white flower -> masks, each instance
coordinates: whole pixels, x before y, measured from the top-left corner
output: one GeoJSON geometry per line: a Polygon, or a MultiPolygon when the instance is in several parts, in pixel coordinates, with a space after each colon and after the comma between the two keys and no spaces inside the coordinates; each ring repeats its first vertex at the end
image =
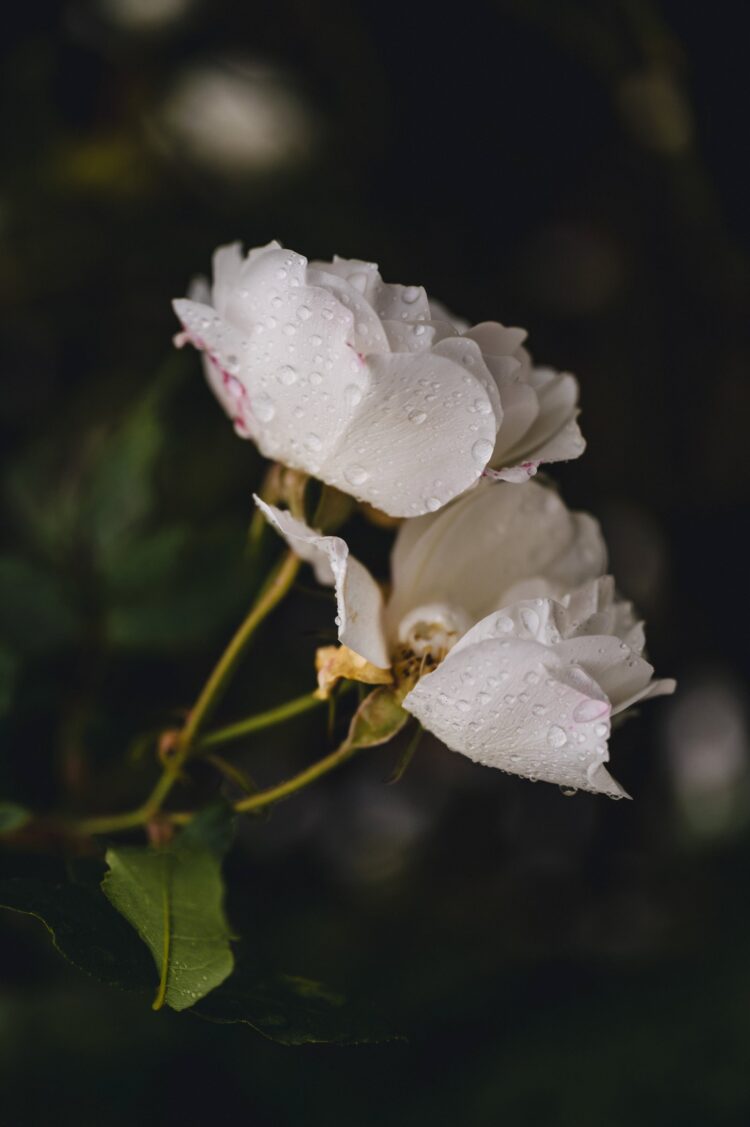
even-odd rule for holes
{"type": "Polygon", "coordinates": [[[540,464],[575,459],[583,453],[586,446],[578,425],[578,383],[573,375],[545,367],[534,367],[529,352],[524,346],[527,335],[523,329],[505,327],[498,323],[486,322],[472,327],[464,320],[456,317],[438,302],[430,301],[431,312],[434,319],[447,319],[462,337],[473,340],[479,345],[484,361],[497,383],[503,409],[503,417],[485,476],[514,483],[524,482],[536,473],[540,464]]]}
{"type": "Polygon", "coordinates": [[[313,263],[274,242],[243,257],[238,243],[215,253],[213,287],[173,304],[185,330],[176,342],[190,341],[205,353],[208,381],[241,435],[255,440],[263,455],[310,474],[394,516],[414,516],[436,510],[474,485],[488,468],[510,480],[526,480],[540,461],[577,456],[584,447],[575,422],[577,386],[573,377],[534,371],[521,344],[526,334],[489,322],[461,333],[441,307],[432,308],[422,287],[384,284],[375,265],[354,260],[313,263]]]}
{"type": "Polygon", "coordinates": [[[375,579],[350,554],[342,538],[317,534],[288,514],[258,501],[265,514],[300,556],[314,564],[319,581],[336,586],[340,641],[373,664],[410,677],[426,669],[403,701],[404,707],[449,747],[476,761],[523,776],[618,797],[626,794],[606,770],[611,717],[639,699],[673,691],[673,681],[652,681],[653,668],[643,657],[643,626],[634,620],[631,605],[615,598],[613,579],[601,575],[606,565],[606,551],[598,524],[586,514],[571,513],[555,493],[533,482],[521,489],[486,483],[436,514],[405,522],[398,533],[392,556],[392,593],[386,605],[375,579]]]}

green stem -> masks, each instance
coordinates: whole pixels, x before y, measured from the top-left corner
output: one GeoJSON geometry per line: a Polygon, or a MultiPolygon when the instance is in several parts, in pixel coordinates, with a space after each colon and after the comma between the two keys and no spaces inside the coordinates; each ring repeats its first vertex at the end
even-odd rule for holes
{"type": "Polygon", "coordinates": [[[256,602],[230,642],[204,686],[179,737],[176,749],[147,800],[135,810],[121,814],[88,819],[76,823],[76,829],[88,834],[102,834],[136,827],[146,823],[157,814],[176,782],[187,759],[193,750],[200,730],[218,703],[247,644],[258,627],[289,591],[302,562],[290,551],[279,562],[256,602]]]}
{"type": "Polygon", "coordinates": [[[161,807],[177,780],[184,764],[192,751],[201,728],[215,708],[227,686],[230,677],[250,639],[258,627],[290,590],[302,561],[290,551],[280,561],[258,599],[230,642],[204,686],[180,736],[177,749],[167,765],[162,776],[144,805],[145,809],[153,816],[161,807]]]}
{"type": "Polygon", "coordinates": [[[75,829],[81,833],[91,835],[102,834],[134,828],[142,825],[149,820],[150,814],[146,807],[142,806],[134,810],[120,814],[89,818],[78,821],[73,824],[75,829]]]}
{"type": "Polygon", "coordinates": [[[196,746],[198,751],[238,739],[242,737],[285,721],[295,716],[321,706],[325,702],[313,692],[300,697],[217,730],[208,733],[199,740],[196,746]]]}
{"type": "Polygon", "coordinates": [[[240,813],[247,812],[267,806],[288,797],[341,765],[354,754],[358,747],[347,739],[339,748],[300,773],[277,785],[249,796],[236,803],[234,809],[240,813]]]}
{"type": "Polygon", "coordinates": [[[230,676],[250,639],[258,627],[289,591],[300,568],[301,560],[290,550],[280,561],[257,601],[227,647],[204,687],[190,715],[180,738],[180,744],[189,751],[192,747],[198,733],[218,703],[230,676]]]}

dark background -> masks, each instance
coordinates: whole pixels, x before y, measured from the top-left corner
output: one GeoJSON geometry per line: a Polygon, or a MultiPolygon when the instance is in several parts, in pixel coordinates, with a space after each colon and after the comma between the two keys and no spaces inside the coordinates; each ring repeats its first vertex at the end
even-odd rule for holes
{"type": "MultiPolygon", "coordinates": [[[[243,541],[262,464],[250,445],[236,440],[202,381],[196,356],[169,353],[175,322],[169,305],[222,241],[277,239],[311,257],[341,254],[379,261],[386,279],[420,284],[474,322],[489,318],[529,327],[534,357],[579,374],[587,454],[554,472],[570,504],[591,509],[603,521],[620,587],[645,612],[656,671],[679,678],[678,695],[649,705],[612,738],[613,772],[636,798],[620,804],[500,776],[426,742],[400,785],[384,787],[396,753],[379,750],[243,830],[228,866],[232,923],[278,968],[317,977],[376,1003],[408,1043],[355,1048],[274,1046],[244,1027],[207,1025],[188,1015],[151,1014],[147,1001],[89,981],[55,955],[40,924],[9,912],[0,915],[0,1125],[202,1123],[235,1115],[248,1124],[416,1124],[738,1125],[750,1119],[750,959],[746,565],[742,527],[747,486],[748,337],[747,6],[739,4],[498,0],[452,6],[196,0],[84,0],[21,5],[4,28],[0,288],[4,309],[0,426],[3,443],[0,795],[44,809],[122,809],[142,795],[153,770],[150,751],[132,762],[132,741],[187,707],[259,579],[243,558],[243,541]]],[[[332,606],[305,575],[290,603],[265,631],[223,711],[229,719],[308,689],[313,649],[331,628],[332,606]]],[[[323,753],[325,720],[317,715],[248,743],[244,761],[267,783],[323,753]]],[[[386,566],[388,536],[355,522],[350,540],[386,566]]],[[[53,862],[8,850],[2,872],[43,872],[53,862]]]]}

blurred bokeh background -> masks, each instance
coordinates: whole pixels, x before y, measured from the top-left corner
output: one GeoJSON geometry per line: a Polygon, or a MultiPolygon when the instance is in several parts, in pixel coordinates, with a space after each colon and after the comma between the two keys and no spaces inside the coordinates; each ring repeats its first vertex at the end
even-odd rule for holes
{"type": "MultiPolygon", "coordinates": [[[[748,633],[743,519],[748,491],[749,332],[746,5],[614,0],[470,0],[453,8],[339,0],[70,0],[17,6],[3,33],[0,218],[2,521],[0,640],[0,796],[49,810],[125,807],[144,791],[154,759],[138,740],[186,708],[258,581],[242,550],[262,460],[234,435],[205,387],[196,356],[171,352],[171,302],[221,242],[279,240],[313,258],[339,254],[378,261],[387,279],[422,284],[463,316],[528,326],[534,356],[580,376],[587,455],[554,473],[571,505],[592,509],[603,521],[620,587],[645,613],[656,670],[680,680],[676,697],[651,704],[613,736],[613,771],[637,800],[616,804],[494,774],[426,741],[400,784],[385,787],[395,752],[377,750],[243,831],[229,863],[231,920],[265,959],[376,1002],[407,1043],[356,1048],[280,1048],[240,1026],[212,1026],[188,1015],[152,1014],[144,1000],[94,983],[57,957],[39,923],[7,912],[0,914],[0,1124],[197,1124],[235,1114],[251,1125],[569,1124],[585,1127],[727,1127],[750,1119],[750,786],[747,701],[748,633]]],[[[222,713],[233,718],[308,689],[314,648],[331,630],[331,605],[306,576],[245,667],[222,713]]],[[[317,714],[250,742],[240,758],[268,783],[323,752],[326,720],[317,714]]],[[[351,540],[387,566],[388,537],[360,522],[351,540]]],[[[7,851],[0,873],[46,872],[52,862],[7,851]]]]}

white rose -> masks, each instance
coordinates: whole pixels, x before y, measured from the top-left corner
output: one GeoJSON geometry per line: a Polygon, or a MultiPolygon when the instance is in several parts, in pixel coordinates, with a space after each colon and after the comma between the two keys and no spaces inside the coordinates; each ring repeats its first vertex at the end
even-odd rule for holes
{"type": "Polygon", "coordinates": [[[319,535],[285,512],[257,502],[297,554],[312,563],[320,582],[336,585],[340,642],[373,664],[402,676],[424,671],[402,704],[449,747],[476,761],[532,779],[619,797],[626,794],[606,769],[611,717],[639,699],[673,691],[674,681],[653,681],[653,667],[643,658],[644,634],[628,603],[616,599],[612,577],[602,577],[607,555],[597,521],[585,514],[571,513],[555,493],[533,482],[521,489],[486,483],[439,512],[406,522],[398,532],[392,555],[392,592],[386,606],[377,583],[339,537],[319,535]]]}
{"type": "Polygon", "coordinates": [[[523,329],[505,327],[496,322],[487,322],[474,326],[450,313],[441,303],[431,300],[430,307],[433,320],[448,320],[460,335],[477,343],[499,389],[503,412],[493,452],[484,476],[513,483],[523,482],[535,474],[540,464],[575,459],[583,453],[586,445],[578,425],[578,382],[572,374],[545,367],[534,367],[529,352],[523,345],[528,335],[523,329]]]}
{"type": "Polygon", "coordinates": [[[253,439],[264,455],[312,475],[394,516],[413,516],[436,510],[474,485],[488,468],[511,480],[526,480],[540,461],[577,456],[584,447],[575,423],[577,388],[573,377],[535,373],[521,344],[526,334],[490,322],[460,333],[442,308],[432,310],[422,287],[384,284],[375,265],[354,260],[314,263],[273,243],[243,255],[238,244],[220,248],[215,254],[213,287],[173,304],[185,330],[176,341],[189,340],[205,354],[208,380],[241,436],[253,439]]]}

